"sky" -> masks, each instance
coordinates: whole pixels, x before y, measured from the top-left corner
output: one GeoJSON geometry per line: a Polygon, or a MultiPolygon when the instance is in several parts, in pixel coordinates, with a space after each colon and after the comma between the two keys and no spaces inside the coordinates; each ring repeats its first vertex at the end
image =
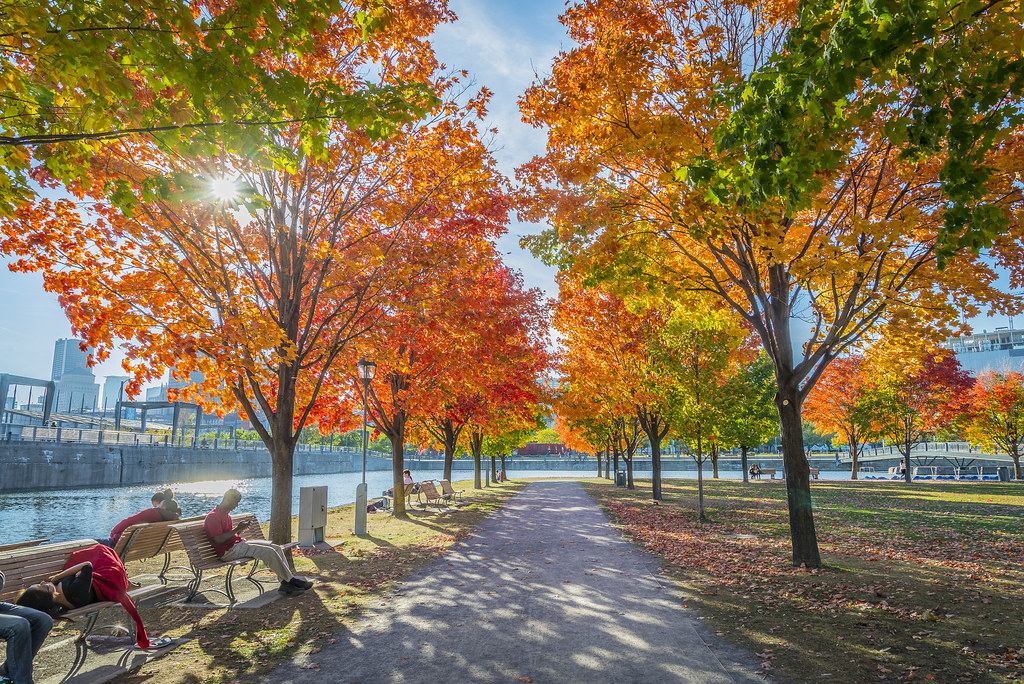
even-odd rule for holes
{"type": "MultiPolygon", "coordinates": [[[[521,122],[516,98],[539,76],[547,75],[554,56],[573,45],[558,20],[565,7],[563,0],[450,0],[449,5],[460,21],[439,28],[432,41],[439,60],[451,69],[467,69],[478,86],[486,86],[494,93],[485,126],[499,129],[494,153],[502,172],[511,177],[515,167],[544,152],[545,133],[521,122]]],[[[8,261],[0,258],[0,372],[49,379],[54,340],[73,335],[55,296],[44,292],[40,275],[12,273],[6,268],[8,261]]],[[[506,236],[498,242],[507,264],[523,273],[525,284],[541,289],[549,298],[557,295],[553,269],[545,266],[517,245],[521,236],[538,232],[542,227],[513,221],[506,236]]],[[[117,355],[93,369],[101,385],[104,376],[122,374],[117,355]]],[[[984,318],[974,321],[977,329],[1007,325],[1007,320],[984,318]]]]}

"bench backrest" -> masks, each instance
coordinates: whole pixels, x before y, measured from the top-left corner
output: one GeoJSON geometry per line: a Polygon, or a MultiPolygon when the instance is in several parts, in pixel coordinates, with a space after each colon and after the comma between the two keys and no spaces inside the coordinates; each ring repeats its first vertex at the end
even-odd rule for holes
{"type": "Polygon", "coordinates": [[[443,479],[439,481],[442,489],[445,494],[451,495],[455,495],[457,493],[454,489],[449,480],[443,479]]]}
{"type": "MultiPolygon", "coordinates": [[[[217,555],[205,530],[204,518],[197,520],[177,523],[170,526],[176,534],[192,565],[203,568],[212,566],[222,562],[217,555]]],[[[254,514],[246,513],[232,517],[235,524],[245,521],[249,524],[245,532],[250,538],[265,539],[254,514]]]]}
{"type": "Polygon", "coordinates": [[[96,544],[96,540],[85,539],[23,548],[0,553],[0,570],[5,576],[5,583],[0,596],[0,601],[13,602],[22,590],[32,585],[48,580],[63,569],[72,553],[96,544]]]}
{"type": "Polygon", "coordinates": [[[777,473],[776,469],[772,469],[764,468],[759,471],[762,474],[766,474],[773,475],[777,473]]]}
{"type": "Polygon", "coordinates": [[[443,498],[437,491],[433,482],[428,480],[420,483],[420,490],[424,495],[428,501],[443,498]]]}
{"type": "Polygon", "coordinates": [[[124,530],[115,547],[115,551],[125,563],[136,560],[148,559],[161,554],[184,550],[179,538],[171,526],[178,523],[200,521],[204,520],[204,516],[195,516],[181,520],[174,520],[151,523],[142,523],[130,526],[124,530]]]}
{"type": "Polygon", "coordinates": [[[0,546],[0,553],[17,549],[36,546],[49,541],[49,538],[39,538],[41,539],[30,540],[1,545],[0,546]]]}

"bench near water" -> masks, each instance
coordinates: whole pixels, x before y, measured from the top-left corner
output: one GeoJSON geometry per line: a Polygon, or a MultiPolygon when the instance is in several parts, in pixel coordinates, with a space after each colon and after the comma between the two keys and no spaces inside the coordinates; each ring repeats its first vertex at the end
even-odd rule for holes
{"type": "MultiPolygon", "coordinates": [[[[64,569],[71,555],[75,552],[98,544],[95,540],[85,539],[72,541],[23,547],[9,551],[0,552],[0,570],[5,576],[5,584],[0,596],[0,601],[13,603],[21,592],[32,585],[48,581],[64,569]]],[[[96,622],[101,611],[109,607],[120,607],[119,603],[111,601],[99,601],[94,603],[62,613],[58,618],[70,621],[80,627],[79,641],[83,641],[94,629],[113,628],[125,631],[134,639],[136,630],[134,620],[128,620],[128,627],[112,625],[96,628],[96,622]],[[84,624],[77,624],[84,619],[84,624]]],[[[133,600],[152,590],[152,586],[126,592],[133,600]]]]}
{"type": "MultiPolygon", "coordinates": [[[[170,526],[178,536],[189,560],[193,576],[188,585],[189,592],[184,602],[190,602],[199,591],[205,571],[226,568],[225,589],[207,589],[206,591],[223,594],[232,605],[237,601],[231,584],[235,567],[252,563],[252,567],[245,577],[262,594],[265,590],[260,580],[253,576],[260,571],[259,563],[256,559],[248,558],[226,561],[219,558],[213,548],[204,526],[204,519],[173,524],[170,526]]],[[[251,539],[266,540],[254,514],[245,513],[234,516],[233,521],[237,523],[246,523],[244,529],[251,539]]],[[[291,542],[280,547],[290,554],[291,549],[297,546],[297,542],[291,542]]]]}

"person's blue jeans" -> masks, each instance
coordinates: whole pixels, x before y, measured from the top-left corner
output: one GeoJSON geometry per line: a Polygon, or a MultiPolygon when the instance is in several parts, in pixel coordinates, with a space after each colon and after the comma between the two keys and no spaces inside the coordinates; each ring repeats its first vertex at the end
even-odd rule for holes
{"type": "Polygon", "coordinates": [[[11,679],[16,684],[32,684],[33,680],[32,672],[33,660],[53,625],[52,618],[47,614],[31,608],[0,602],[0,637],[7,642],[7,662],[0,668],[0,672],[11,679]]]}

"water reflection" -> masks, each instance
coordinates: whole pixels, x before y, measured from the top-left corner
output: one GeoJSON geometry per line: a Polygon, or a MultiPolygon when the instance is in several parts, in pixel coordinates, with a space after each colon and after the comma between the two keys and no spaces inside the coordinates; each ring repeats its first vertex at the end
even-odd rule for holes
{"type": "MultiPolygon", "coordinates": [[[[152,493],[158,489],[172,487],[185,517],[206,514],[215,506],[226,489],[234,487],[244,494],[238,511],[255,513],[261,521],[270,518],[271,478],[250,478],[238,480],[216,480],[186,483],[171,483],[161,486],[145,485],[0,494],[0,544],[45,537],[55,542],[84,538],[105,538],[117,522],[149,506],[152,493]]],[[[361,478],[361,473],[295,476],[293,492],[293,515],[298,513],[299,487],[328,485],[328,505],[333,507],[351,503],[355,497],[355,489],[361,478]]],[[[575,479],[594,476],[592,471],[523,470],[509,472],[509,478],[556,477],[575,479]]],[[[392,474],[389,470],[367,472],[368,493],[371,498],[392,486],[392,474]]],[[[697,478],[694,471],[664,472],[666,478],[697,478]]],[[[426,471],[412,474],[418,479],[441,476],[439,471],[426,471]]],[[[849,478],[848,473],[829,473],[822,471],[822,479],[849,478]]],[[[459,480],[473,477],[469,471],[455,471],[454,479],[459,480]]],[[[722,475],[724,479],[739,479],[740,473],[726,470],[722,475]]],[[[636,471],[636,478],[650,478],[650,472],[636,471]]]]}

